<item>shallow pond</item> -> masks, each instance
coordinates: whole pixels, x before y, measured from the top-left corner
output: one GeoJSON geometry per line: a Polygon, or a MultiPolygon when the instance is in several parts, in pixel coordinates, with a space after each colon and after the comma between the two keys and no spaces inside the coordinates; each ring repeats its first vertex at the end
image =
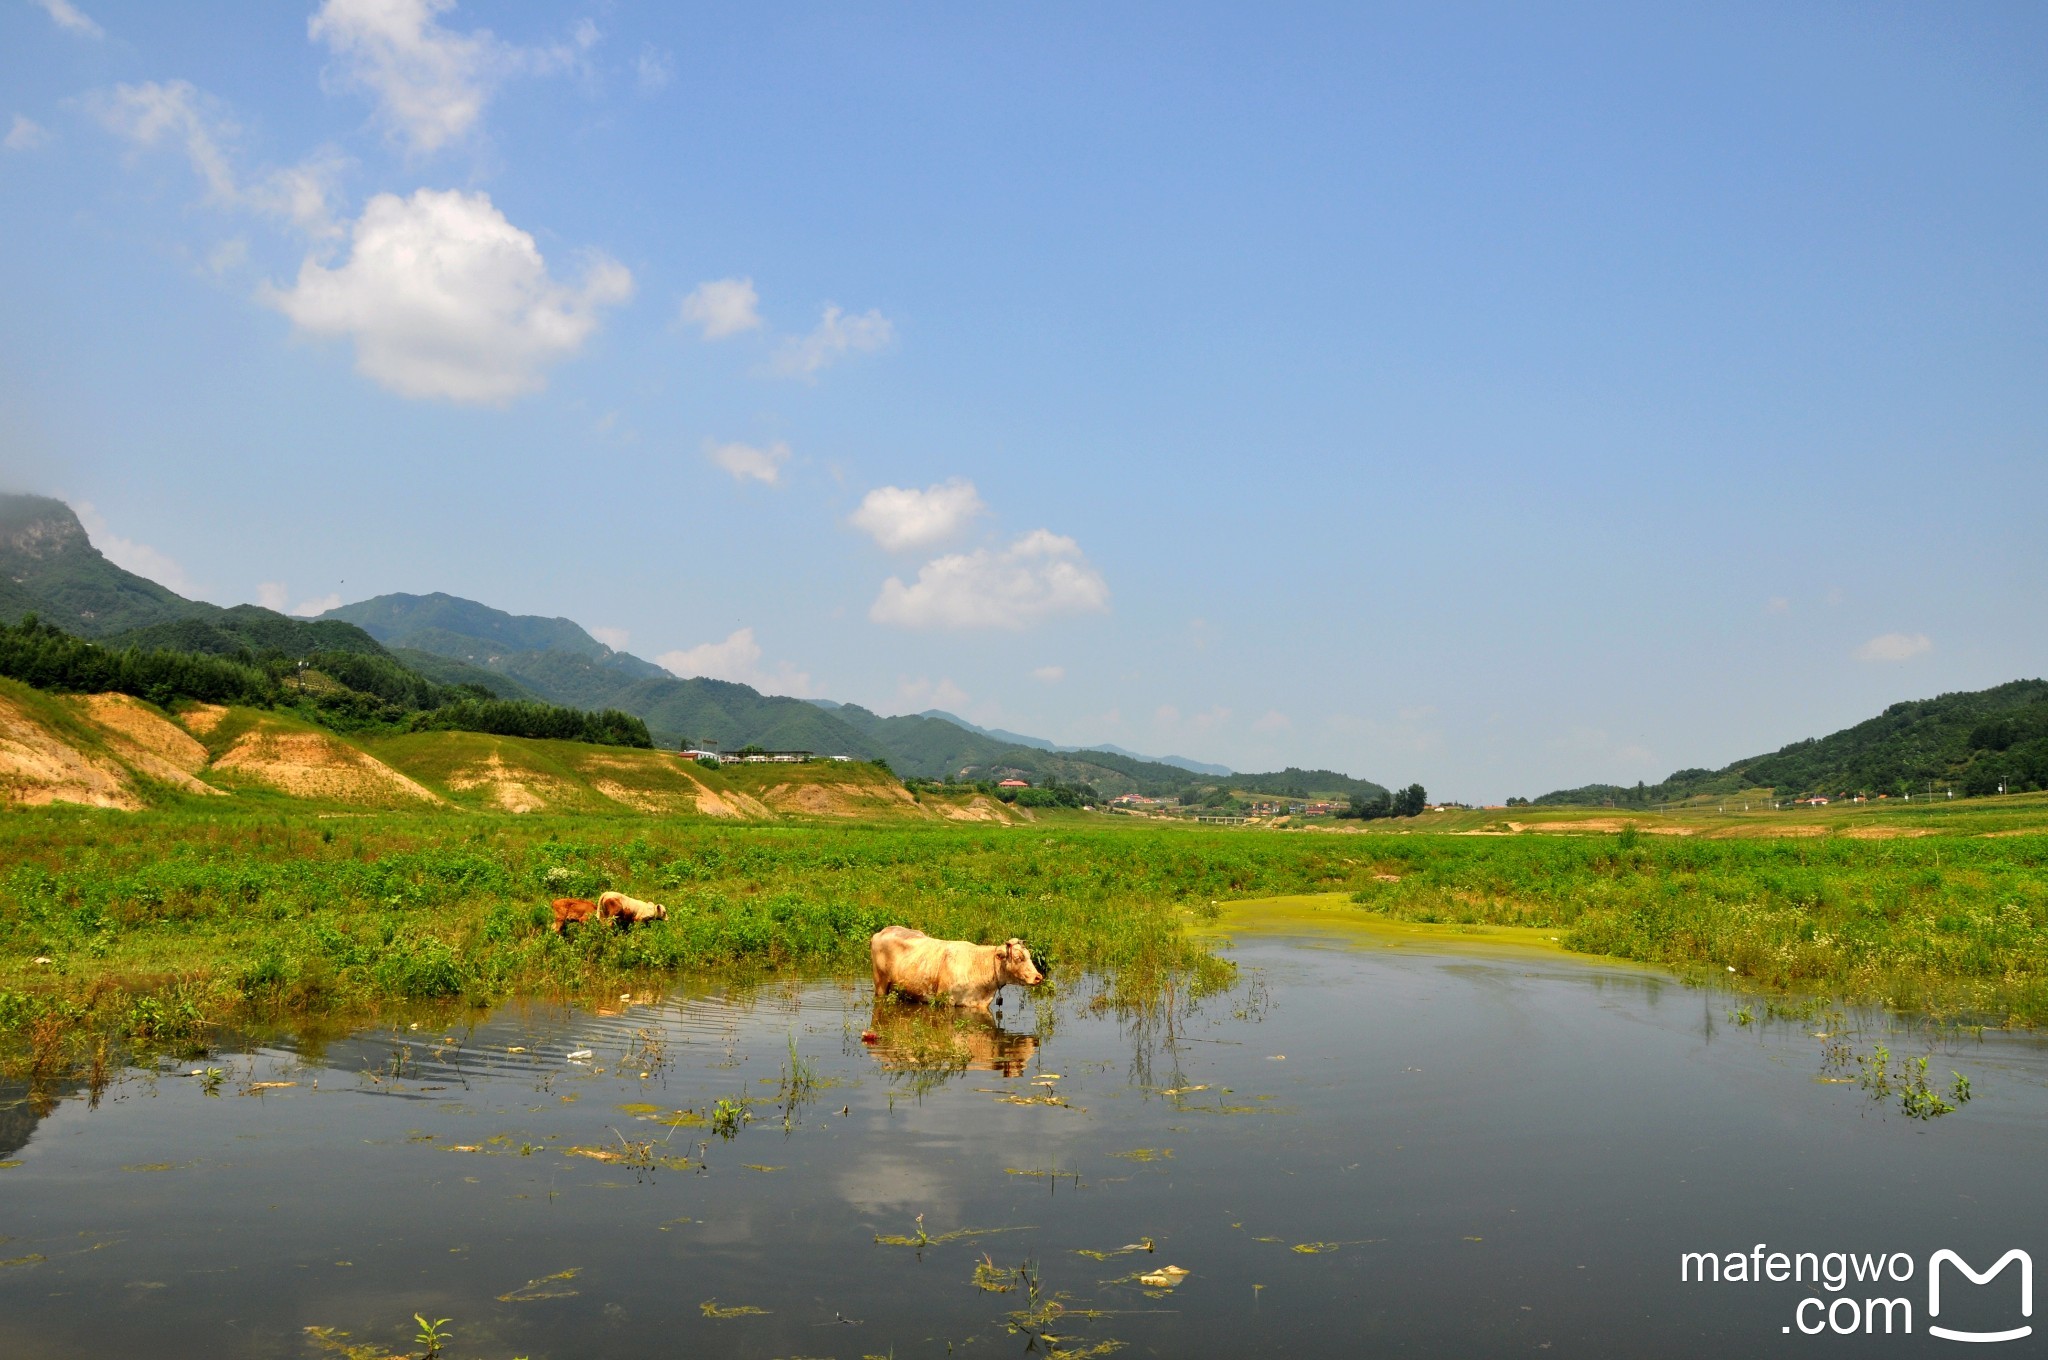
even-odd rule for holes
{"type": "Polygon", "coordinates": [[[636,998],[605,1014],[511,1005],[464,1030],[364,1032],[314,1052],[271,1046],[209,1060],[221,1078],[130,1073],[94,1107],[72,1098],[21,1132],[0,1173],[0,1354],[243,1357],[416,1353],[414,1314],[449,1319],[448,1357],[1061,1355],[1432,1354],[1723,1355],[1846,1346],[1904,1354],[1955,1348],[1926,1331],[2019,1326],[2016,1271],[1974,1287],[1949,1268],[1940,1317],[1927,1317],[1929,1254],[1951,1247],[1981,1271],[2013,1246],[2041,1256],[2048,1054],[2034,1039],[1887,1034],[1879,1017],[1769,1021],[1740,998],[1547,954],[1246,936],[1234,946],[1241,981],[1228,993],[1119,1011],[1084,981],[989,1028],[895,1007],[875,1019],[864,987],[833,981],[636,998]],[[1745,1253],[1904,1253],[1907,1282],[1680,1282],[1682,1252],[1745,1253]],[[1971,1077],[1973,1099],[1945,1117],[1920,1121],[1852,1080],[1878,1042],[1971,1077]],[[1827,1332],[1878,1295],[1910,1301],[1912,1336],[1827,1332]]]}

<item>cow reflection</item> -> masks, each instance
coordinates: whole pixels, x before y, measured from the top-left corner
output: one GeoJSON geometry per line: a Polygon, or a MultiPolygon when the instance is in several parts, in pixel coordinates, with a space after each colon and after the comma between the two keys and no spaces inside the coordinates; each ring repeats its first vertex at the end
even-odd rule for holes
{"type": "Polygon", "coordinates": [[[1010,1078],[1022,1074],[1039,1047],[1036,1035],[1006,1031],[987,1013],[882,1000],[875,1005],[869,1028],[861,1037],[886,1072],[918,1074],[938,1079],[915,1082],[921,1088],[937,1085],[948,1076],[969,1071],[991,1071],[1010,1078]]]}

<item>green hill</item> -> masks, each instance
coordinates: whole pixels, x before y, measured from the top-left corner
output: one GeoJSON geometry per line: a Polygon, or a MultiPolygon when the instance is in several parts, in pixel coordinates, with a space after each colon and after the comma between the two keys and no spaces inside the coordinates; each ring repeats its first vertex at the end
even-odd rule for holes
{"type": "Polygon", "coordinates": [[[641,658],[606,647],[569,619],[516,615],[448,594],[389,594],[331,610],[321,620],[349,622],[402,655],[427,654],[487,672],[551,703],[590,709],[615,708],[642,718],[661,743],[701,742],[729,750],[748,745],[886,760],[904,778],[981,780],[1020,777],[1035,783],[1091,784],[1106,795],[1128,791],[1167,796],[1195,783],[1277,793],[1376,796],[1386,791],[1376,784],[1327,771],[1222,776],[1100,749],[1067,749],[1036,739],[980,728],[937,712],[886,718],[858,705],[766,695],[745,684],[705,678],[679,678],[641,658]]]}
{"type": "Polygon", "coordinates": [[[1656,785],[1619,786],[1598,784],[1548,793],[1533,801],[1540,805],[1647,806],[1768,786],[1779,798],[1920,792],[1933,783],[1970,796],[1995,793],[2002,782],[2010,793],[2048,788],[2048,680],[2019,680],[1985,690],[1893,704],[1879,716],[1825,737],[1795,742],[1775,752],[1737,761],[1720,770],[1685,769],[1656,785]]]}
{"type": "Polygon", "coordinates": [[[73,510],[61,500],[31,495],[0,495],[0,622],[14,623],[30,612],[76,636],[97,639],[131,629],[207,615],[218,607],[187,600],[165,587],[113,564],[93,545],[73,510]]]}

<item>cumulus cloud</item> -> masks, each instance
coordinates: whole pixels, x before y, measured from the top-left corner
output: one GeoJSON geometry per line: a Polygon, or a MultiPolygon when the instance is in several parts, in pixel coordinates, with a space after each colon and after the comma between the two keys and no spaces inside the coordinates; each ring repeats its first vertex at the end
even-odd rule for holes
{"type": "Polygon", "coordinates": [[[813,691],[809,675],[782,661],[770,670],[761,664],[763,652],[751,627],[742,627],[721,641],[701,644],[695,647],[663,653],[655,660],[664,668],[681,678],[701,677],[747,684],[766,692],[806,698],[813,691]]]}
{"type": "Polygon", "coordinates": [[[438,18],[454,7],[454,0],[328,0],[308,22],[308,36],[328,47],[335,59],[333,74],[340,83],[369,94],[390,136],[417,153],[430,153],[463,140],[474,130],[495,87],[511,75],[551,73],[576,68],[582,53],[598,41],[596,26],[587,19],[578,24],[572,44],[527,48],[504,43],[484,28],[461,34],[442,26],[438,18]]]}
{"type": "Polygon", "coordinates": [[[114,534],[108,523],[91,502],[77,501],[72,506],[94,546],[115,565],[159,583],[182,595],[192,597],[200,590],[176,559],[151,546],[114,534]]]}
{"type": "Polygon", "coordinates": [[[809,381],[819,372],[851,354],[873,352],[886,346],[893,337],[893,324],[876,309],[857,315],[846,315],[837,305],[827,305],[817,326],[808,335],[786,339],[771,362],[771,371],[781,376],[794,377],[809,381]]]}
{"type": "Polygon", "coordinates": [[[220,207],[243,209],[290,222],[318,240],[340,233],[330,205],[335,183],[347,163],[339,153],[325,148],[298,165],[245,179],[236,171],[231,149],[240,130],[218,105],[189,82],[178,80],[117,86],[111,93],[94,96],[90,103],[105,127],[139,148],[153,148],[168,142],[178,146],[206,186],[208,200],[220,207]]]}
{"type": "Polygon", "coordinates": [[[257,589],[257,603],[265,608],[302,617],[314,617],[339,607],[343,601],[338,592],[302,601],[295,606],[288,606],[289,588],[284,582],[271,581],[260,583],[257,589]]]}
{"type": "Polygon", "coordinates": [[[871,536],[885,550],[895,552],[932,546],[953,538],[975,518],[988,511],[972,483],[958,478],[920,490],[887,486],[870,491],[848,521],[871,536]]]}
{"type": "Polygon", "coordinates": [[[60,28],[83,37],[97,39],[105,36],[102,27],[68,0],[34,0],[60,28]]]}
{"type": "Polygon", "coordinates": [[[627,268],[598,253],[588,257],[581,281],[572,286],[554,280],[531,235],[510,224],[485,193],[421,189],[405,200],[388,193],[373,197],[352,229],[349,258],[333,269],[309,255],[291,288],[266,290],[265,299],[308,335],[352,338],[359,371],[388,389],[409,397],[498,404],[545,387],[544,368],[575,353],[598,327],[600,309],[627,301],[634,287],[627,268]]]}
{"type": "Polygon", "coordinates": [[[751,277],[722,279],[704,282],[682,300],[679,319],[685,324],[699,327],[704,340],[717,340],[761,327],[763,323],[758,311],[759,298],[751,277]]]}
{"type": "Polygon", "coordinates": [[[970,702],[968,695],[952,679],[943,677],[935,682],[925,677],[901,677],[897,687],[897,698],[908,708],[919,711],[932,708],[939,708],[956,711],[965,708],[970,702]]]}
{"type": "Polygon", "coordinates": [[[1108,610],[1109,588],[1074,540],[1040,528],[1024,535],[1005,548],[942,556],[925,564],[910,585],[893,576],[885,581],[869,612],[873,621],[902,627],[958,629],[984,628],[1019,629],[1052,616],[1108,610]]]}
{"type": "Polygon", "coordinates": [[[1856,649],[1854,655],[1857,660],[1865,662],[1884,663],[1904,662],[1932,651],[1933,643],[1925,634],[1909,634],[1893,632],[1874,637],[1856,649]]]}
{"type": "Polygon", "coordinates": [[[1035,679],[1048,684],[1058,683],[1064,679],[1066,673],[1064,667],[1059,665],[1045,665],[1034,669],[1031,673],[1035,679]]]}
{"type": "Polygon", "coordinates": [[[587,630],[595,639],[615,651],[623,651],[629,640],[629,632],[626,628],[594,626],[587,630]]]}
{"type": "Polygon", "coordinates": [[[1277,710],[1270,710],[1252,722],[1251,727],[1256,732],[1270,734],[1291,730],[1293,725],[1290,718],[1277,710]]]}
{"type": "Polygon", "coordinates": [[[780,481],[782,465],[792,456],[787,443],[779,441],[763,447],[735,441],[723,443],[707,440],[704,445],[707,456],[737,481],[755,480],[767,485],[775,485],[780,481]]]}
{"type": "Polygon", "coordinates": [[[49,132],[39,124],[24,115],[16,114],[4,139],[5,149],[12,151],[25,151],[37,149],[47,144],[51,138],[49,132]]]}

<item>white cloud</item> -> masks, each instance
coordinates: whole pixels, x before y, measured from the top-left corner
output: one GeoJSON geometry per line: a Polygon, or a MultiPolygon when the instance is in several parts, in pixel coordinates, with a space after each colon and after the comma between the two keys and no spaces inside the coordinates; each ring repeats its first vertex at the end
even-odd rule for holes
{"type": "Polygon", "coordinates": [[[67,0],[35,0],[58,26],[80,36],[97,39],[104,36],[104,31],[100,25],[67,0]]]}
{"type": "Polygon", "coordinates": [[[50,142],[50,135],[44,127],[24,115],[16,114],[4,139],[5,149],[12,151],[26,151],[40,148],[50,142]]]}
{"type": "Polygon", "coordinates": [[[699,327],[705,340],[716,340],[761,327],[763,323],[758,311],[759,298],[751,277],[722,279],[704,282],[682,300],[679,317],[683,323],[699,327]]]}
{"type": "Polygon", "coordinates": [[[1290,718],[1277,710],[1270,710],[1252,722],[1251,726],[1254,731],[1262,733],[1277,733],[1291,730],[1293,725],[1290,718]]]}
{"type": "Polygon", "coordinates": [[[314,617],[339,607],[343,602],[340,594],[334,593],[301,602],[288,608],[289,590],[285,582],[261,582],[257,589],[257,603],[265,608],[302,617],[314,617]]]}
{"type": "Polygon", "coordinates": [[[1058,665],[1045,665],[1034,669],[1031,673],[1034,678],[1044,683],[1053,684],[1061,682],[1065,677],[1065,667],[1058,665]]]}
{"type": "Polygon", "coordinates": [[[188,597],[196,596],[199,589],[176,560],[151,546],[115,535],[104,518],[89,501],[77,501],[72,506],[93,543],[105,557],[118,566],[154,581],[188,597]]]}
{"type": "Polygon", "coordinates": [[[1907,634],[1894,632],[1874,637],[1856,649],[1854,655],[1857,660],[1867,662],[1903,662],[1927,653],[1934,647],[1931,639],[1923,634],[1907,634]]]}
{"type": "Polygon", "coordinates": [[[1176,706],[1169,704],[1162,704],[1155,711],[1153,717],[1155,725],[1164,728],[1178,727],[1181,719],[1180,711],[1176,706]]]}
{"type": "Polygon", "coordinates": [[[673,58],[670,53],[644,46],[636,60],[635,67],[637,84],[642,93],[651,94],[665,87],[673,77],[673,58]]]}
{"type": "Polygon", "coordinates": [[[741,442],[719,443],[707,439],[705,443],[705,454],[737,481],[755,480],[768,485],[775,485],[780,481],[782,465],[792,456],[789,446],[781,440],[761,448],[741,442]]]}
{"type": "Polygon", "coordinates": [[[623,651],[627,645],[630,637],[628,629],[614,627],[594,626],[587,629],[590,635],[614,651],[623,651]]]}
{"type": "Polygon", "coordinates": [[[889,577],[870,609],[870,618],[879,623],[915,628],[988,628],[1019,629],[1042,619],[1065,614],[1107,611],[1109,588],[1074,540],[1040,528],[1022,536],[1005,548],[942,556],[924,564],[912,585],[889,577]]]}
{"type": "Polygon", "coordinates": [[[240,131],[214,100],[186,81],[118,85],[111,94],[96,95],[91,102],[100,120],[110,130],[139,147],[154,147],[167,140],[180,144],[195,173],[205,182],[208,200],[221,207],[244,209],[291,222],[317,240],[340,234],[329,204],[346,161],[338,152],[324,148],[296,166],[273,171],[246,182],[235,171],[231,149],[240,131]]]}
{"type": "Polygon", "coordinates": [[[285,612],[289,596],[287,584],[280,582],[264,582],[257,585],[257,603],[265,608],[280,612],[285,612]]]}
{"type": "Polygon", "coordinates": [[[936,682],[923,677],[913,678],[903,677],[898,681],[897,698],[911,711],[939,708],[957,712],[970,704],[969,696],[950,678],[942,678],[936,682]]]}
{"type": "Polygon", "coordinates": [[[704,643],[692,648],[667,652],[656,658],[658,664],[679,677],[703,677],[747,684],[766,692],[802,697],[808,696],[812,689],[810,676],[784,661],[771,670],[761,666],[762,650],[751,627],[742,627],[720,642],[704,643]]]}
{"type": "Polygon", "coordinates": [[[302,617],[314,617],[340,607],[343,602],[339,593],[330,593],[326,595],[301,602],[289,612],[302,617]]]}
{"type": "Polygon", "coordinates": [[[502,42],[484,28],[461,34],[441,26],[437,18],[454,7],[454,0],[329,0],[308,22],[308,35],[334,53],[339,81],[369,93],[389,134],[417,153],[430,153],[464,139],[474,130],[496,85],[517,74],[546,74],[576,68],[599,34],[587,18],[576,27],[571,45],[525,48],[502,42]]]}
{"type": "Polygon", "coordinates": [[[771,363],[771,371],[781,376],[814,380],[816,373],[852,353],[869,353],[885,347],[893,337],[893,324],[877,310],[848,316],[838,306],[827,304],[820,321],[808,335],[786,339],[771,363]]]}
{"type": "Polygon", "coordinates": [[[232,137],[237,129],[216,109],[214,101],[200,93],[189,81],[178,80],[117,86],[112,94],[93,100],[101,121],[111,130],[139,146],[152,147],[168,137],[181,142],[195,172],[206,182],[211,199],[228,206],[239,201],[240,191],[221,142],[232,137]]]}
{"type": "Polygon", "coordinates": [[[499,404],[545,387],[544,367],[573,355],[597,329],[600,309],[626,301],[634,288],[627,268],[598,253],[588,258],[581,283],[572,287],[554,280],[531,235],[511,225],[485,193],[421,189],[405,200],[387,192],[372,198],[353,228],[349,259],[333,269],[308,256],[293,287],[267,289],[265,299],[309,335],[350,337],[355,343],[358,371],[401,396],[499,404]]]}
{"type": "Polygon", "coordinates": [[[1792,608],[1791,602],[1787,597],[1775,596],[1768,599],[1764,606],[1764,613],[1771,615],[1789,615],[1792,608]]]}
{"type": "Polygon", "coordinates": [[[921,490],[886,486],[870,491],[848,521],[870,535],[883,549],[893,552],[932,546],[952,538],[988,509],[971,482],[956,478],[921,490]]]}

